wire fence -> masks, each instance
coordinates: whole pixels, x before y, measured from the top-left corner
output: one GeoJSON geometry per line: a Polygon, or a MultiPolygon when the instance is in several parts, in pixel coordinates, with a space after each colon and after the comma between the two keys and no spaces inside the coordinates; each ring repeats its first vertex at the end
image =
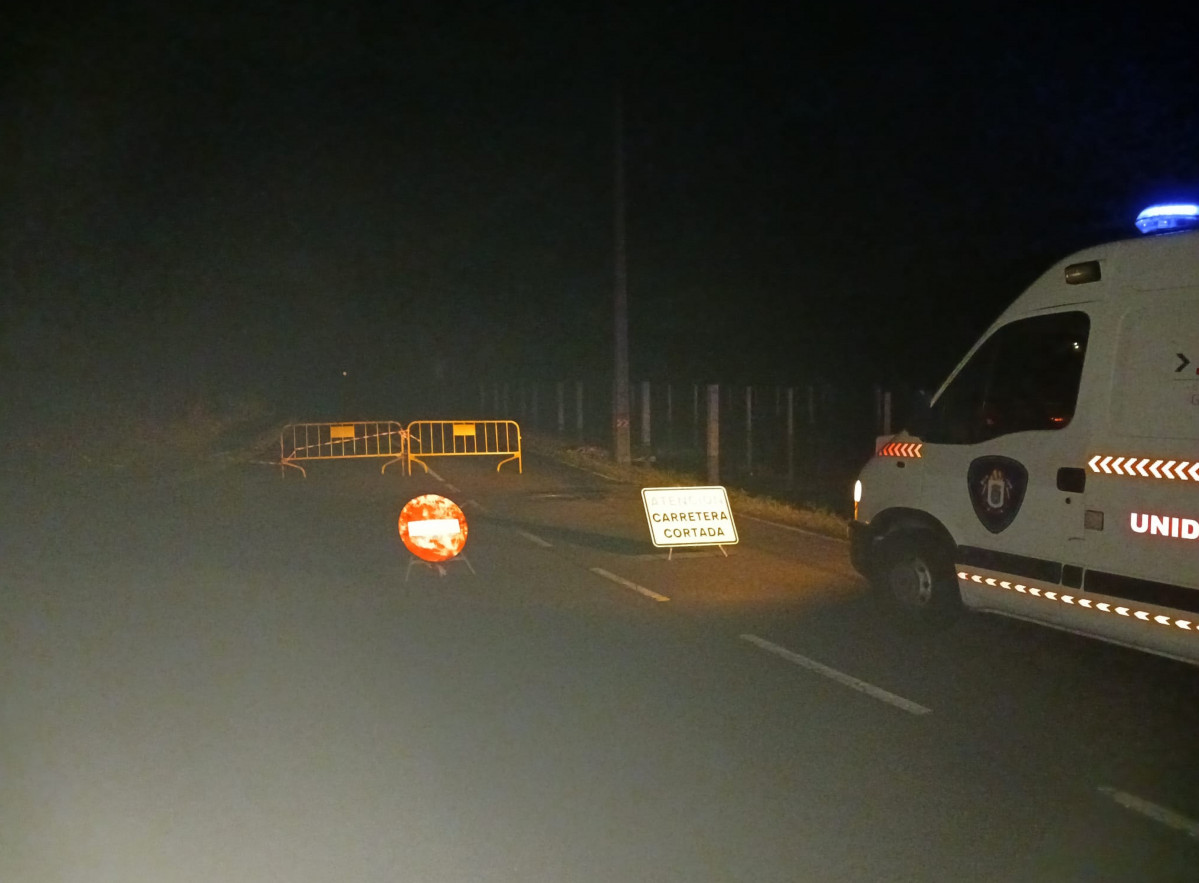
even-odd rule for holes
{"type": "MultiPolygon", "coordinates": [[[[710,427],[714,426],[718,454],[716,479],[721,483],[783,498],[818,504],[839,511],[847,505],[854,474],[876,449],[877,440],[902,424],[908,408],[907,396],[877,387],[838,386],[827,382],[786,385],[739,385],[641,381],[631,385],[630,434],[634,461],[690,473],[712,481],[710,427]],[[714,387],[715,408],[710,407],[714,387]]],[[[568,443],[611,450],[613,438],[612,384],[571,380],[551,382],[480,383],[472,390],[459,390],[455,406],[490,419],[516,419],[529,431],[552,436],[568,443]]]]}

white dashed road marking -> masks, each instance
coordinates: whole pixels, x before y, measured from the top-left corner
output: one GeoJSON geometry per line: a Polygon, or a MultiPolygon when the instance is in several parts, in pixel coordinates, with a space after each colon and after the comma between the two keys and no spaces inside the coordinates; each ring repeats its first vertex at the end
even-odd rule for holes
{"type": "Polygon", "coordinates": [[[516,533],[533,543],[544,548],[552,548],[554,544],[534,534],[519,529],[516,533]]]}
{"type": "Polygon", "coordinates": [[[931,709],[923,706],[806,657],[752,634],[742,634],[741,638],[764,650],[831,679],[843,685],[901,709],[911,714],[920,715],[931,713],[931,709]]]}
{"type": "Polygon", "coordinates": [[[665,602],[671,600],[666,596],[662,595],[601,568],[593,567],[588,569],[593,573],[639,593],[655,601],[665,602]]]}
{"type": "Polygon", "coordinates": [[[1128,793],[1106,786],[1102,786],[1097,789],[1123,807],[1139,813],[1157,822],[1184,833],[1192,838],[1199,839],[1199,823],[1163,807],[1128,793]]]}

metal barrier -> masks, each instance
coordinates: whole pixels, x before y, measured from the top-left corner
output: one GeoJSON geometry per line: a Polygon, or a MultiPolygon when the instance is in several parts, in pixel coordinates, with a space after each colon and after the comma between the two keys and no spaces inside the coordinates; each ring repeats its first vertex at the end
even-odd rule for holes
{"type": "Polygon", "coordinates": [[[411,474],[412,462],[416,462],[428,472],[428,467],[420,458],[434,456],[507,455],[496,467],[497,473],[505,463],[516,461],[519,471],[523,473],[521,450],[520,429],[516,422],[508,420],[482,420],[434,421],[412,421],[407,427],[408,461],[408,473],[411,474]]]}
{"type": "Polygon", "coordinates": [[[404,461],[407,453],[406,441],[407,432],[398,421],[355,421],[334,423],[299,423],[286,425],[280,433],[280,458],[281,474],[285,474],[285,467],[297,468],[306,478],[306,470],[297,461],[391,457],[382,467],[381,472],[394,463],[404,461]]]}

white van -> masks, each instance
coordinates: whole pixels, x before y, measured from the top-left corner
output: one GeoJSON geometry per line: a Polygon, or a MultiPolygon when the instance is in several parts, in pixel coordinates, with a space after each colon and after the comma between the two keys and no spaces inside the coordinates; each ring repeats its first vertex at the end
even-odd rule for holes
{"type": "Polygon", "coordinates": [[[1138,218],[1137,227],[1151,235],[1083,250],[1052,267],[1013,303],[973,348],[907,430],[883,441],[855,484],[855,515],[849,530],[854,565],[889,600],[918,620],[947,620],[962,607],[1008,615],[1199,664],[1199,229],[1199,206],[1152,206],[1138,218]]]}

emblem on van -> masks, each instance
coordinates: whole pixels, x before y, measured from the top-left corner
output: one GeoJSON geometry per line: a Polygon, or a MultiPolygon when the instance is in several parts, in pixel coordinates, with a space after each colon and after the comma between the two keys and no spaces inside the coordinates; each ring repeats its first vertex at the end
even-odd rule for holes
{"type": "Polygon", "coordinates": [[[1027,485],[1027,471],[1022,464],[1009,458],[997,456],[976,458],[969,466],[967,478],[970,499],[977,516],[987,530],[997,534],[1006,529],[1016,518],[1024,498],[1027,485]]]}

